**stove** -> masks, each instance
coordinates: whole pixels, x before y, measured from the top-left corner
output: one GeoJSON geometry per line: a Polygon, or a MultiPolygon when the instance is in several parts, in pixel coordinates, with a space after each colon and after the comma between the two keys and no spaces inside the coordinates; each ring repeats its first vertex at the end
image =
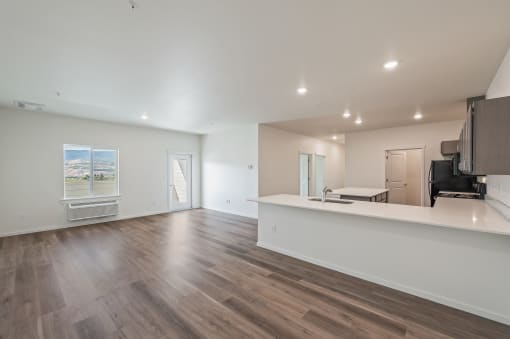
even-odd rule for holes
{"type": "Polygon", "coordinates": [[[443,191],[439,191],[437,195],[437,197],[453,198],[466,199],[481,199],[480,194],[481,193],[469,192],[459,192],[443,191]]]}

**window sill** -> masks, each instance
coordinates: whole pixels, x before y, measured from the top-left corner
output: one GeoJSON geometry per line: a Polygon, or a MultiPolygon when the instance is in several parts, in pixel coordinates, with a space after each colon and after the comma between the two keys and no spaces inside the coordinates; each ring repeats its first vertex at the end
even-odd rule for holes
{"type": "Polygon", "coordinates": [[[109,196],[89,196],[85,197],[67,198],[60,199],[60,202],[64,204],[72,202],[76,203],[85,202],[93,202],[105,200],[118,200],[122,197],[119,195],[111,195],[109,196]]]}

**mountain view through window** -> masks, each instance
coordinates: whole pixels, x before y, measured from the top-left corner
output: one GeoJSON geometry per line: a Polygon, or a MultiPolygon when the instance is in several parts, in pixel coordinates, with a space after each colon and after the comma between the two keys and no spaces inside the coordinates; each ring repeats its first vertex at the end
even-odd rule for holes
{"type": "Polygon", "coordinates": [[[89,146],[64,145],[64,193],[66,198],[74,198],[94,196],[109,196],[118,194],[117,158],[117,150],[113,149],[95,149],[89,146]]]}

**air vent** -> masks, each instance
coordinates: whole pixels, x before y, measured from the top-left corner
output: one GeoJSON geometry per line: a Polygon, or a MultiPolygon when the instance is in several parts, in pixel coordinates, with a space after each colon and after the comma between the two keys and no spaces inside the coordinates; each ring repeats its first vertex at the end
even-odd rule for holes
{"type": "Polygon", "coordinates": [[[25,101],[14,101],[15,106],[18,108],[28,110],[37,111],[41,111],[44,109],[45,105],[31,102],[25,101]]]}

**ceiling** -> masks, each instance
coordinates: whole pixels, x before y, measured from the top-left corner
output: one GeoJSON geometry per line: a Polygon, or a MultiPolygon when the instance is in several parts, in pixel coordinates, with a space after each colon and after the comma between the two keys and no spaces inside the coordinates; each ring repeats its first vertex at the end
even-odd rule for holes
{"type": "Polygon", "coordinates": [[[347,118],[343,118],[342,113],[336,114],[296,120],[268,123],[270,126],[300,134],[343,144],[345,141],[345,133],[393,127],[435,122],[464,119],[466,112],[466,100],[436,105],[422,105],[417,109],[411,105],[399,107],[383,107],[361,112],[351,112],[351,117],[347,118]],[[419,120],[415,120],[413,117],[417,110],[424,116],[419,120]],[[362,119],[362,124],[357,126],[354,122],[358,116],[362,119]]]}
{"type": "Polygon", "coordinates": [[[319,119],[290,123],[291,128],[302,129],[310,125],[310,133],[323,134],[348,131],[356,127],[338,118],[345,108],[364,117],[363,129],[412,123],[409,117],[418,109],[423,111],[425,121],[458,119],[462,100],[485,92],[510,44],[510,0],[471,0],[434,0],[420,1],[398,0],[277,0],[136,0],[138,6],[134,11],[127,0],[96,0],[80,1],[58,0],[17,0],[5,2],[0,13],[0,105],[9,106],[17,99],[44,104],[46,111],[80,117],[204,133],[243,123],[258,123],[319,117],[319,119]],[[401,60],[401,66],[391,73],[383,70],[382,63],[391,59],[401,60]],[[306,96],[296,95],[296,87],[305,86],[310,90],[306,96]],[[139,118],[146,111],[149,119],[139,118]]]}

